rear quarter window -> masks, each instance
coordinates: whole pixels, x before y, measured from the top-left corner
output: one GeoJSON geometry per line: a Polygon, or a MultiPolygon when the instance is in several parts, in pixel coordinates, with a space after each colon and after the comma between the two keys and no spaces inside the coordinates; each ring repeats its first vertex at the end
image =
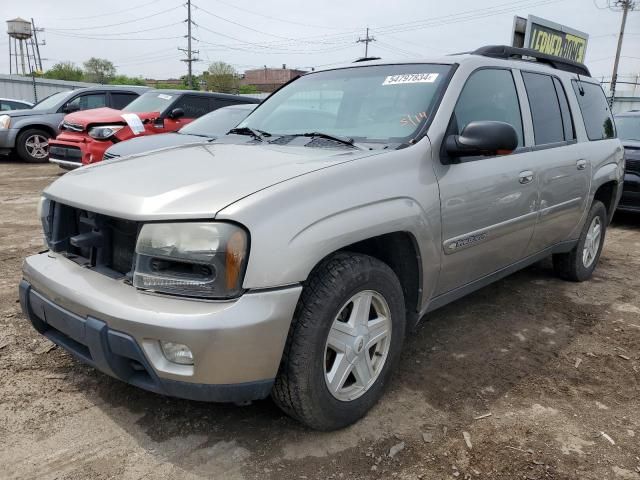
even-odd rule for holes
{"type": "Polygon", "coordinates": [[[584,122],[589,141],[593,141],[614,138],[615,136],[615,129],[612,115],[602,88],[598,85],[582,81],[573,80],[572,85],[576,95],[584,122]]]}

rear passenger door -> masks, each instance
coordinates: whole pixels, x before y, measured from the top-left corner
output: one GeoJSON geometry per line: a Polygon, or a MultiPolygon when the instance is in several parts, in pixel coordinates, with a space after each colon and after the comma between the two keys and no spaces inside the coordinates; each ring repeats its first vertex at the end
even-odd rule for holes
{"type": "Polygon", "coordinates": [[[573,117],[567,96],[569,84],[564,85],[558,77],[544,73],[522,71],[521,73],[527,95],[534,135],[534,144],[531,148],[538,173],[537,179],[539,192],[539,217],[531,243],[527,254],[534,254],[556,244],[569,239],[579,223],[587,200],[591,179],[590,167],[584,145],[576,142],[576,133],[573,117]]]}
{"type": "Polygon", "coordinates": [[[445,165],[435,162],[441,199],[441,214],[443,250],[442,267],[435,294],[442,294],[513,264],[523,257],[534,230],[538,193],[537,189],[535,161],[525,147],[521,104],[513,74],[510,69],[483,68],[471,73],[460,93],[449,124],[447,135],[459,134],[469,122],[485,120],[500,121],[511,124],[519,135],[518,149],[510,155],[490,157],[469,157],[456,159],[456,163],[445,165]]]}

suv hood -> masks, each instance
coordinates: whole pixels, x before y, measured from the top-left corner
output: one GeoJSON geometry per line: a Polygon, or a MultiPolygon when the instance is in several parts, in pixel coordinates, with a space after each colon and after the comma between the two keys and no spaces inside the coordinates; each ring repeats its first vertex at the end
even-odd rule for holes
{"type": "Polygon", "coordinates": [[[0,115],[7,115],[13,118],[16,117],[32,116],[39,115],[44,115],[54,113],[49,110],[42,110],[24,109],[15,110],[1,111],[0,115]]]}
{"type": "MultiPolygon", "coordinates": [[[[109,123],[124,124],[127,122],[120,116],[124,113],[133,113],[135,112],[126,112],[106,107],[95,109],[80,111],[69,114],[64,118],[64,122],[76,126],[81,126],[85,129],[88,125],[95,124],[109,124],[109,123]]],[[[156,118],[161,114],[158,112],[146,112],[144,113],[134,113],[142,120],[151,120],[156,118]]]]}
{"type": "Polygon", "coordinates": [[[219,211],[235,201],[276,184],[314,171],[384,152],[383,150],[353,150],[255,144],[202,144],[167,149],[145,155],[132,156],[111,160],[69,172],[49,186],[44,193],[48,198],[82,209],[129,220],[210,219],[219,211]]]}

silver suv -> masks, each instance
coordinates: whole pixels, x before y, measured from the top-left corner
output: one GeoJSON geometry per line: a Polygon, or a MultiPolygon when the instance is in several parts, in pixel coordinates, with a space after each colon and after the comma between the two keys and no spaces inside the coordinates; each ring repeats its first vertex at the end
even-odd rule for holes
{"type": "Polygon", "coordinates": [[[486,47],[472,53],[414,62],[365,62],[304,75],[273,94],[229,134],[213,142],[117,159],[68,173],[46,189],[39,208],[49,251],[25,259],[19,293],[23,310],[38,331],[85,362],[110,375],[147,390],[188,399],[242,403],[270,395],[287,414],[316,429],[339,429],[359,419],[375,404],[390,381],[406,335],[427,313],[551,254],[557,274],[571,281],[587,281],[597,264],[608,224],[621,194],[623,151],[602,88],[583,65],[508,47],[486,47]]]}

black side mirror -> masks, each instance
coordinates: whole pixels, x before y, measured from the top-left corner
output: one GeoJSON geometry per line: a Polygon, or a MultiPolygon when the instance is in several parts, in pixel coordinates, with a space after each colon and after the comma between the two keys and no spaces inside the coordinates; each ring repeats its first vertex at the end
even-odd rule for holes
{"type": "Polygon", "coordinates": [[[174,120],[184,116],[184,110],[181,108],[175,108],[173,109],[172,109],[168,116],[169,118],[174,119],[174,120]]]}
{"type": "Polygon", "coordinates": [[[63,113],[70,114],[68,113],[73,113],[79,111],[80,109],[79,105],[71,103],[66,105],[63,108],[63,113]]]}
{"type": "Polygon", "coordinates": [[[467,156],[487,156],[504,155],[512,153],[518,147],[518,136],[516,131],[513,126],[507,123],[498,121],[472,121],[463,130],[460,135],[449,135],[445,141],[445,150],[448,156],[455,158],[467,156]]]}

